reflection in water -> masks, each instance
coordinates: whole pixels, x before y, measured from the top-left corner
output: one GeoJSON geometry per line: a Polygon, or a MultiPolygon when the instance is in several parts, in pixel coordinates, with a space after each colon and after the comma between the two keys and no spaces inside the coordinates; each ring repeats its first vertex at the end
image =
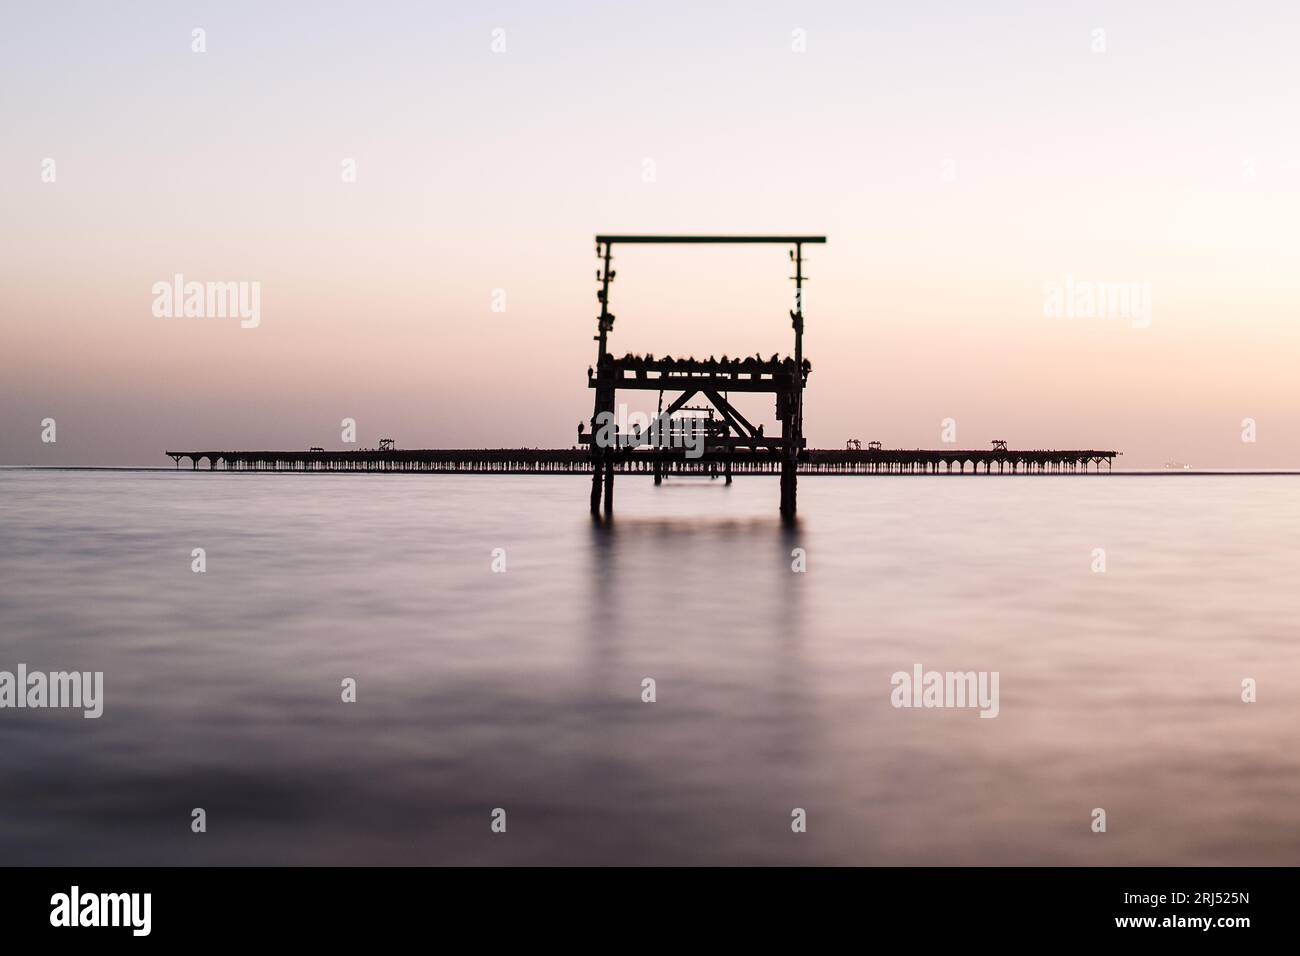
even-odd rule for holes
{"type": "Polygon", "coordinates": [[[233,475],[0,471],[0,666],[105,671],[105,714],[0,710],[0,857],[11,863],[1283,863],[1300,851],[1300,763],[1295,745],[1300,665],[1291,623],[1300,499],[1295,478],[805,479],[795,526],[777,520],[775,478],[620,483],[614,523],[591,522],[582,478],[233,475]],[[969,710],[896,710],[889,705],[890,674],[913,668],[1000,671],[1001,715],[988,721],[969,710]],[[189,833],[190,809],[207,809],[209,835],[189,833]],[[1260,703],[1240,703],[1241,678],[1259,681],[1260,703]],[[1110,833],[1090,833],[1091,809],[1107,808],[1110,833]],[[507,835],[489,831],[494,806],[508,810],[507,835]],[[790,832],[792,808],[808,810],[808,833],[790,832]],[[207,573],[190,572],[191,548],[207,549],[207,573]],[[342,678],[357,679],[357,703],[340,701],[342,678]],[[491,572],[492,549],[506,549],[507,573],[491,572]],[[1107,549],[1106,573],[1091,572],[1093,548],[1107,549]],[[792,573],[793,549],[806,551],[807,573],[792,573]],[[656,680],[656,703],[640,700],[645,677],[656,680]]]}

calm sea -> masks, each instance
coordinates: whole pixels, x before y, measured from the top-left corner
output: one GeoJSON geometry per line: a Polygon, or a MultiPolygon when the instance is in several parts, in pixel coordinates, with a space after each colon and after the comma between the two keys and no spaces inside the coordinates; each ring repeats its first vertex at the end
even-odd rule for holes
{"type": "Polygon", "coordinates": [[[95,721],[66,710],[0,709],[0,862],[8,864],[447,864],[538,863],[1093,864],[1297,864],[1300,855],[1300,477],[838,477],[801,479],[797,528],[778,523],[776,479],[619,481],[613,527],[593,526],[581,477],[343,476],[0,470],[0,669],[104,671],[104,715],[95,721]],[[1000,673],[1000,714],[891,706],[891,674],[922,668],[1000,673]],[[793,808],[806,810],[807,832],[791,832],[793,808]],[[1257,681],[1258,702],[1242,702],[1243,679],[1257,681]],[[191,832],[193,809],[206,811],[207,833],[191,832]],[[1092,832],[1093,809],[1106,810],[1107,833],[1092,832]],[[343,679],[356,680],[356,703],[342,702],[343,679]],[[206,572],[192,572],[193,548],[205,549],[206,572]],[[505,810],[506,833],[491,832],[494,809],[505,810]],[[806,554],[806,573],[791,572],[794,548],[806,554]],[[642,702],[643,679],[655,680],[655,703],[642,702]],[[504,550],[505,573],[493,572],[494,549],[504,550]]]}

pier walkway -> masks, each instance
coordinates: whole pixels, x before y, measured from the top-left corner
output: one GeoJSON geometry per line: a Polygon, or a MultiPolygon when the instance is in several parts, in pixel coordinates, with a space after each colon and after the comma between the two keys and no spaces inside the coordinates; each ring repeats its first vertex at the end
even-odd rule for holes
{"type": "MultiPolygon", "coordinates": [[[[384,473],[401,472],[480,474],[593,474],[592,454],[586,447],[561,449],[363,449],[348,451],[166,451],[178,467],[186,460],[194,470],[232,471],[384,473]]],[[[807,449],[798,458],[799,475],[945,474],[1009,474],[1108,473],[1118,452],[1111,450],[869,449],[807,449]]],[[[612,452],[609,463],[617,473],[654,475],[657,467],[662,475],[723,475],[729,462],[732,474],[781,474],[783,457],[779,451],[728,446],[706,446],[702,457],[691,459],[681,448],[631,448],[612,452]]]]}

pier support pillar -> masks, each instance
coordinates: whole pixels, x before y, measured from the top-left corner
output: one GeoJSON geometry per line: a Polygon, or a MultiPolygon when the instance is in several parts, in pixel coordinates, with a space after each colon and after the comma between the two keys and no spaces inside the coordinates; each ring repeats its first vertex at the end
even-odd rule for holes
{"type": "Polygon", "coordinates": [[[797,477],[796,464],[792,461],[782,461],[780,485],[781,491],[780,513],[784,517],[792,517],[796,514],[797,477]]]}
{"type": "Polygon", "coordinates": [[[613,508],[614,474],[614,465],[612,457],[607,457],[605,464],[604,499],[604,509],[606,517],[612,516],[613,508]]]}
{"type": "Polygon", "coordinates": [[[593,515],[599,514],[602,494],[602,472],[605,465],[599,456],[593,456],[593,474],[590,501],[590,510],[593,515]]]}
{"type": "Polygon", "coordinates": [[[733,479],[732,474],[732,462],[728,459],[725,464],[725,484],[729,485],[732,484],[733,479]]]}

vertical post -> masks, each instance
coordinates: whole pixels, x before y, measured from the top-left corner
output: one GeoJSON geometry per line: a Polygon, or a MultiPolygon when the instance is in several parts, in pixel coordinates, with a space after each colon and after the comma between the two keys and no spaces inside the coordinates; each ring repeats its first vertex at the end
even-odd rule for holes
{"type": "Polygon", "coordinates": [[[590,512],[598,515],[602,496],[602,470],[604,474],[604,496],[606,513],[611,512],[613,471],[610,449],[602,449],[596,441],[600,431],[599,416],[602,411],[612,411],[614,393],[613,382],[608,378],[605,364],[607,353],[607,336],[612,327],[614,318],[609,311],[609,287],[613,277],[611,269],[612,249],[610,244],[597,242],[597,254],[603,261],[598,277],[601,287],[597,295],[602,308],[598,320],[598,352],[596,366],[596,383],[591,430],[592,441],[591,454],[593,475],[590,502],[590,512]]]}
{"type": "Polygon", "coordinates": [[[610,266],[612,257],[612,245],[607,242],[602,244],[597,242],[597,255],[603,258],[603,267],[598,277],[602,284],[598,297],[601,304],[601,313],[599,319],[599,336],[598,361],[606,355],[607,343],[607,333],[612,329],[613,317],[609,312],[609,287],[613,277],[610,266]]]}
{"type": "Polygon", "coordinates": [[[803,276],[802,243],[796,242],[791,255],[797,271],[793,278],[796,284],[795,308],[790,313],[795,334],[793,376],[782,422],[782,433],[787,442],[781,468],[781,492],[780,513],[787,518],[793,517],[796,512],[797,486],[797,463],[801,441],[803,374],[802,336],[804,325],[802,292],[803,276]]]}
{"type": "Polygon", "coordinates": [[[794,279],[796,283],[796,291],[795,310],[791,313],[795,332],[795,352],[796,372],[799,377],[798,381],[802,387],[802,348],[803,318],[802,285],[803,280],[802,267],[802,243],[796,243],[794,256],[796,268],[796,275],[794,279]]]}
{"type": "Polygon", "coordinates": [[[795,368],[797,391],[795,409],[795,435],[801,438],[802,432],[803,354],[802,339],[804,324],[802,290],[803,277],[802,266],[802,243],[795,243],[796,287],[796,308],[792,314],[795,333],[795,368]]]}
{"type": "Polygon", "coordinates": [[[780,483],[781,493],[780,514],[785,517],[792,517],[796,512],[796,481],[795,464],[787,459],[781,462],[781,478],[780,483]]]}
{"type": "Polygon", "coordinates": [[[612,517],[613,507],[614,473],[614,463],[612,454],[607,452],[605,460],[604,508],[606,518],[612,517]]]}
{"type": "Polygon", "coordinates": [[[603,464],[597,452],[594,448],[592,452],[593,473],[590,503],[590,510],[592,514],[599,514],[602,492],[602,472],[603,464]]]}

